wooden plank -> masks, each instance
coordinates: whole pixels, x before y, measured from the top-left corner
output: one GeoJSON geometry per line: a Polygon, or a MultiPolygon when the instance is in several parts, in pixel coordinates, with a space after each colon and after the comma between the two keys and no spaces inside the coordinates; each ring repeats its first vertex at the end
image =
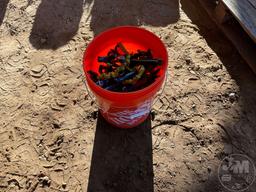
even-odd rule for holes
{"type": "MultiPolygon", "coordinates": [[[[254,41],[255,43],[256,41],[256,10],[254,6],[247,0],[222,0],[222,1],[227,7],[238,21],[244,29],[250,36],[254,41]]],[[[250,1],[254,2],[253,0],[250,1]]]]}
{"type": "Polygon", "coordinates": [[[220,1],[217,6],[215,10],[216,15],[216,19],[217,19],[219,23],[223,23],[227,21],[228,19],[227,9],[225,5],[224,5],[222,1],[220,1]]]}
{"type": "Polygon", "coordinates": [[[256,0],[248,0],[252,5],[256,10],[256,0]]]}
{"type": "Polygon", "coordinates": [[[242,28],[229,26],[228,24],[222,23],[224,24],[219,23],[219,22],[216,16],[216,12],[215,10],[216,6],[212,1],[204,0],[199,0],[200,3],[205,9],[209,15],[219,27],[222,31],[233,44],[241,55],[251,68],[256,75],[256,45],[248,36],[243,30],[239,30],[242,28]]]}

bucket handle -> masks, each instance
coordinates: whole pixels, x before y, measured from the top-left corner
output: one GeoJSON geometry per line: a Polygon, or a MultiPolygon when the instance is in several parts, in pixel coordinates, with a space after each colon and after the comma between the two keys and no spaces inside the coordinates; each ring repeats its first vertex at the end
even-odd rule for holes
{"type": "Polygon", "coordinates": [[[91,100],[95,103],[98,108],[99,108],[99,106],[95,98],[95,95],[94,97],[91,91],[88,86],[87,81],[86,83],[86,78],[82,77],[84,78],[82,80],[85,86],[87,92],[91,100]]]}
{"type": "Polygon", "coordinates": [[[167,86],[167,83],[169,79],[169,73],[167,68],[165,75],[164,83],[163,84],[161,88],[156,95],[156,98],[155,96],[154,100],[152,104],[152,107],[155,105],[160,98],[164,91],[166,86],[167,86]]]}

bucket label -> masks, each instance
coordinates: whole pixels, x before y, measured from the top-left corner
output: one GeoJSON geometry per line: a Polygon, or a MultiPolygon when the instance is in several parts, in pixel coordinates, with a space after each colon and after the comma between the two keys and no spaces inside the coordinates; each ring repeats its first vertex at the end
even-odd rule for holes
{"type": "Polygon", "coordinates": [[[149,100],[142,105],[136,108],[137,109],[131,108],[126,110],[122,110],[118,109],[118,111],[114,112],[107,112],[108,119],[110,120],[117,125],[124,125],[122,124],[130,125],[135,123],[150,112],[151,104],[151,103],[149,100]]]}

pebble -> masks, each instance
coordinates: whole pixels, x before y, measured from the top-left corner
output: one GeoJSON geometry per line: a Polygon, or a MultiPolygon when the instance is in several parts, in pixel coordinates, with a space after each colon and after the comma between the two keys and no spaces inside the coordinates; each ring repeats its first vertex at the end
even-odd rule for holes
{"type": "Polygon", "coordinates": [[[215,72],[219,70],[219,67],[217,66],[211,66],[210,69],[211,72],[215,72]]]}
{"type": "Polygon", "coordinates": [[[200,79],[197,77],[190,77],[189,80],[191,81],[195,81],[200,79]]]}
{"type": "Polygon", "coordinates": [[[39,177],[39,181],[40,181],[42,186],[46,186],[44,185],[50,186],[51,182],[51,180],[48,176],[44,176],[40,178],[39,177]]]}
{"type": "Polygon", "coordinates": [[[209,173],[212,171],[211,167],[209,166],[208,165],[207,169],[209,173]]]}
{"type": "Polygon", "coordinates": [[[174,66],[175,69],[179,69],[182,68],[182,65],[178,64],[174,66]]]}
{"type": "Polygon", "coordinates": [[[8,186],[12,189],[16,187],[15,183],[12,183],[8,186]]]}
{"type": "Polygon", "coordinates": [[[47,159],[42,155],[40,157],[39,155],[39,160],[44,161],[47,159]]]}
{"type": "Polygon", "coordinates": [[[234,102],[236,99],[236,94],[232,92],[232,93],[229,94],[229,98],[231,102],[234,102]]]}
{"type": "Polygon", "coordinates": [[[53,110],[57,111],[61,111],[63,109],[54,103],[53,103],[50,105],[53,110]]]}
{"type": "Polygon", "coordinates": [[[171,148],[175,148],[175,143],[171,143],[170,146],[171,148]]]}
{"type": "Polygon", "coordinates": [[[177,176],[176,175],[176,172],[170,171],[169,170],[169,174],[173,177],[177,176]]]}
{"type": "Polygon", "coordinates": [[[193,67],[194,72],[195,71],[199,71],[200,70],[200,66],[198,65],[197,65],[193,67]]]}
{"type": "Polygon", "coordinates": [[[98,111],[94,111],[92,114],[92,118],[94,119],[97,119],[98,115],[98,111]]]}
{"type": "Polygon", "coordinates": [[[62,188],[64,188],[65,189],[67,185],[67,183],[63,182],[62,184],[62,188]]]}
{"type": "Polygon", "coordinates": [[[45,65],[38,64],[40,65],[37,65],[31,68],[31,71],[35,73],[39,73],[43,70],[44,66],[45,65]]]}
{"type": "Polygon", "coordinates": [[[151,114],[151,120],[154,121],[156,116],[156,112],[155,111],[151,111],[150,116],[151,114]]]}
{"type": "Polygon", "coordinates": [[[61,100],[60,98],[56,100],[57,105],[61,106],[62,107],[66,106],[68,103],[68,99],[62,98],[61,100]]]}
{"type": "Polygon", "coordinates": [[[193,62],[191,60],[187,58],[188,59],[185,59],[186,64],[189,65],[193,62]]]}
{"type": "Polygon", "coordinates": [[[61,157],[62,155],[62,153],[60,152],[58,152],[56,153],[55,154],[56,157],[61,157]]]}
{"type": "Polygon", "coordinates": [[[39,78],[43,76],[46,71],[46,69],[44,65],[39,65],[41,66],[36,66],[31,69],[30,74],[32,77],[39,78]]]}

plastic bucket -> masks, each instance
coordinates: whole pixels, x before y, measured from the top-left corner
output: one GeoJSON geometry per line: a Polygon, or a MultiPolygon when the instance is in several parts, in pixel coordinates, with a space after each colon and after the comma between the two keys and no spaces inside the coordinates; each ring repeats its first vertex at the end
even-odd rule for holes
{"type": "Polygon", "coordinates": [[[166,48],[160,39],[152,33],[142,28],[129,26],[123,26],[121,27],[113,28],[102,33],[93,39],[93,40],[88,46],[84,54],[83,65],[87,83],[88,86],[96,98],[96,100],[102,115],[108,122],[117,127],[122,128],[131,128],[136,126],[143,122],[148,116],[150,112],[152,104],[157,92],[159,91],[164,81],[168,64],[168,56],[166,48]],[[154,57],[163,59],[163,64],[158,76],[154,83],[143,89],[137,91],[125,93],[112,92],[104,89],[96,85],[90,77],[87,71],[91,70],[97,72],[98,72],[99,64],[97,60],[98,56],[102,56],[106,55],[108,51],[114,47],[118,42],[122,42],[129,52],[134,52],[139,49],[144,50],[151,49],[154,57]]]}

